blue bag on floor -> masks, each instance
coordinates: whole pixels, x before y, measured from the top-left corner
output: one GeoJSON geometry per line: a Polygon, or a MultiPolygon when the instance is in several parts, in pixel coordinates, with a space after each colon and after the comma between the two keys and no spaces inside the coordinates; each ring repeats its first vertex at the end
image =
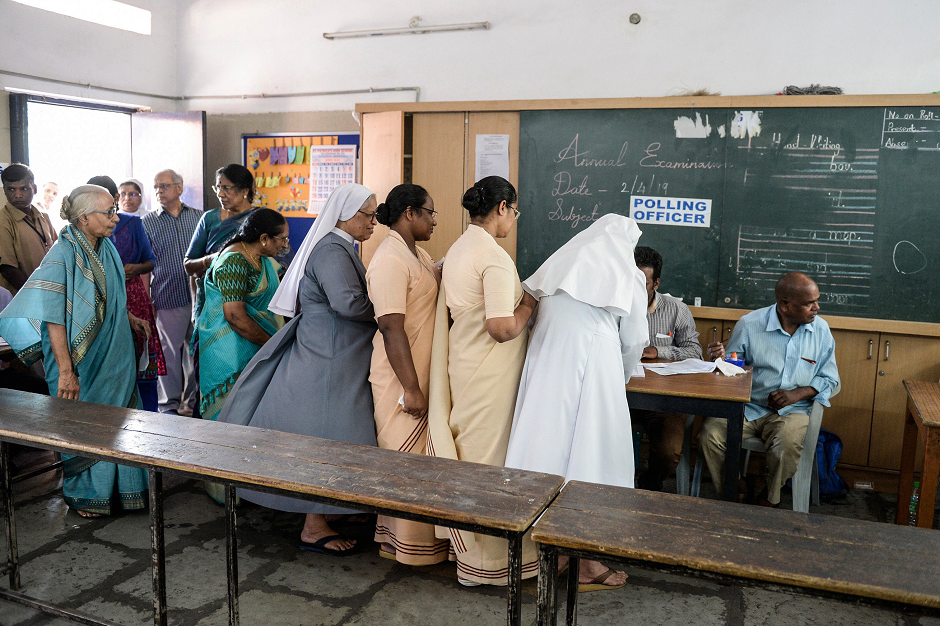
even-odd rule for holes
{"type": "Polygon", "coordinates": [[[847,485],[836,472],[836,466],[843,448],[841,440],[837,435],[824,429],[820,429],[818,439],[816,451],[816,458],[819,480],[819,489],[820,497],[827,499],[841,498],[847,495],[848,491],[847,485]]]}

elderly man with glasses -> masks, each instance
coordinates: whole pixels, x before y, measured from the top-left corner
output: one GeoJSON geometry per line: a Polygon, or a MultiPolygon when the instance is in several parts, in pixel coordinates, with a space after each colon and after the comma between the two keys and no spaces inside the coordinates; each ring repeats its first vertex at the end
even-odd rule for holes
{"type": "Polygon", "coordinates": [[[203,212],[181,202],[183,178],[170,169],[159,172],[155,177],[153,186],[160,208],[141,218],[156,260],[150,283],[151,296],[156,313],[156,324],[165,358],[167,374],[158,378],[158,405],[160,412],[166,412],[191,415],[197,401],[198,389],[189,348],[189,342],[193,332],[193,295],[189,276],[185,272],[183,259],[203,212]]]}

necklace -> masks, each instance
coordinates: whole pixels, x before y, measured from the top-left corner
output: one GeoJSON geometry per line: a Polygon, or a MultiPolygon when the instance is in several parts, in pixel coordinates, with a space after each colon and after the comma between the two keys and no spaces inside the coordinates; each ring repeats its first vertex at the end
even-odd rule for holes
{"type": "Polygon", "coordinates": [[[260,256],[256,259],[255,255],[252,254],[245,245],[244,242],[240,242],[243,249],[245,253],[248,257],[251,263],[256,269],[261,270],[260,261],[260,256]]]}

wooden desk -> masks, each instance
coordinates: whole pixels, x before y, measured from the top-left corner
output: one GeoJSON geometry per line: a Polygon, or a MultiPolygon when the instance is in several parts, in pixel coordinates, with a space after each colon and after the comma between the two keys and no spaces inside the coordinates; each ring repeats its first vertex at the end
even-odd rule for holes
{"type": "Polygon", "coordinates": [[[756,584],[787,585],[810,590],[814,595],[860,598],[908,611],[911,606],[928,607],[930,615],[940,614],[940,562],[931,555],[940,554],[940,533],[865,521],[757,507],[741,507],[725,502],[574,481],[569,482],[531,531],[531,538],[539,544],[539,626],[555,624],[555,586],[558,554],[569,554],[568,624],[576,623],[578,558],[609,560],[644,568],[756,584]]]}
{"type": "MultiPolygon", "coordinates": [[[[249,427],[67,400],[0,389],[0,484],[5,498],[9,552],[8,572],[11,590],[0,589],[0,597],[81,622],[82,617],[17,592],[19,577],[7,441],[143,468],[149,472],[149,480],[155,625],[166,626],[166,590],[164,564],[162,478],[165,471],[226,484],[229,625],[238,626],[238,609],[235,490],[239,486],[490,535],[508,538],[509,571],[507,624],[519,626],[521,619],[522,536],[562,488],[565,480],[559,476],[418,455],[249,427]]],[[[91,617],[83,623],[107,624],[91,617]]]]}
{"type": "Polygon", "coordinates": [[[932,528],[940,467],[940,384],[926,381],[908,381],[903,381],[908,395],[907,414],[904,432],[897,502],[896,524],[907,525],[909,521],[909,505],[913,484],[914,464],[919,434],[922,443],[923,455],[923,466],[921,474],[921,486],[917,516],[917,526],[923,528],[932,528]]]}
{"type": "Polygon", "coordinates": [[[700,415],[727,419],[726,470],[723,493],[724,500],[736,501],[738,492],[738,477],[745,404],[750,401],[752,375],[749,367],[747,373],[732,377],[725,376],[717,372],[704,374],[687,374],[664,376],[647,369],[645,377],[630,379],[626,385],[628,404],[631,409],[638,409],[700,415]]]}

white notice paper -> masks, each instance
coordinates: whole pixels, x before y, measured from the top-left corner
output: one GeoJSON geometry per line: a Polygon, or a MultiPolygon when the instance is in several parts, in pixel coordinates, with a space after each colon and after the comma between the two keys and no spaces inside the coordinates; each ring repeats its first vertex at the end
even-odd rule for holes
{"type": "Polygon", "coordinates": [[[510,136],[506,134],[477,134],[475,151],[476,157],[475,182],[488,176],[496,175],[509,180],[509,142],[510,136]]]}
{"type": "Polygon", "coordinates": [[[638,377],[645,377],[645,371],[643,365],[639,362],[634,369],[633,373],[631,374],[631,378],[638,377]]]}

